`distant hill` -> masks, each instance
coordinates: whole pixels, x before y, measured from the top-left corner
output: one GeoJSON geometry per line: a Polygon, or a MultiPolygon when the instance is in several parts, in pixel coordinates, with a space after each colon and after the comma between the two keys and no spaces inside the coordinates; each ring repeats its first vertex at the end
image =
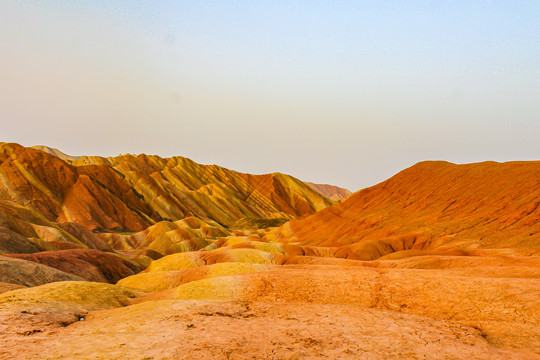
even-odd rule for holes
{"type": "Polygon", "coordinates": [[[344,199],[352,194],[349,190],[332,185],[324,184],[317,184],[309,182],[304,182],[307,184],[313,188],[313,189],[321,194],[326,197],[334,201],[339,201],[344,199]]]}
{"type": "Polygon", "coordinates": [[[35,146],[31,146],[31,148],[45,152],[46,152],[59,158],[63,160],[74,161],[80,159],[80,156],[71,156],[66,154],[55,148],[45,146],[41,145],[37,145],[35,146]]]}

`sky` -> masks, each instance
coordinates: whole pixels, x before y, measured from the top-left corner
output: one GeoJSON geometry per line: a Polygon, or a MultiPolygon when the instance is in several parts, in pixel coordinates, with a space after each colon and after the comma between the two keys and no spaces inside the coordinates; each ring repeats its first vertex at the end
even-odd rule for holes
{"type": "Polygon", "coordinates": [[[258,174],[274,172],[288,173],[304,181],[334,184],[355,191],[375,184],[422,160],[444,160],[457,163],[540,159],[540,1],[111,1],[0,1],[0,9],[0,141],[55,147],[70,155],[156,154],[162,156],[182,155],[202,164],[216,164],[243,172],[258,174]]]}

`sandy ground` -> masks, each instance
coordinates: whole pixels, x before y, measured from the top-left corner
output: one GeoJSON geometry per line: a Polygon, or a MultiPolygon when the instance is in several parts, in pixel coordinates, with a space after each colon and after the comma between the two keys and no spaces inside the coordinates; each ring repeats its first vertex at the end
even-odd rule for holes
{"type": "Polygon", "coordinates": [[[448,269],[376,269],[364,267],[295,265],[291,266],[271,266],[268,271],[207,278],[164,291],[139,295],[127,306],[95,311],[84,311],[84,298],[74,305],[51,303],[40,300],[0,304],[0,359],[374,359],[540,359],[540,321],[539,317],[540,280],[536,270],[517,267],[448,269]],[[526,278],[511,277],[513,272],[526,278]]]}
{"type": "Polygon", "coordinates": [[[163,300],[142,303],[119,309],[96,312],[71,325],[25,336],[18,335],[1,339],[0,356],[6,359],[259,359],[401,359],[532,359],[540,357],[524,349],[520,350],[496,346],[488,342],[480,330],[453,322],[381,310],[330,304],[282,303],[241,303],[224,300],[163,300]]]}

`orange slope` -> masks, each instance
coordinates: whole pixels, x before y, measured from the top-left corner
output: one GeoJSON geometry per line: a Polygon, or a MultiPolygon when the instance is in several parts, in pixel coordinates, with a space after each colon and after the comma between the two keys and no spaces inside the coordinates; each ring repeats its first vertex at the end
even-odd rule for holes
{"type": "Polygon", "coordinates": [[[267,235],[266,239],[315,246],[342,246],[344,256],[369,260],[403,250],[430,250],[490,248],[540,248],[540,161],[499,163],[491,162],[457,165],[445,162],[428,161],[414,165],[382,183],[355,193],[342,203],[325,209],[311,216],[291,221],[267,235]]]}

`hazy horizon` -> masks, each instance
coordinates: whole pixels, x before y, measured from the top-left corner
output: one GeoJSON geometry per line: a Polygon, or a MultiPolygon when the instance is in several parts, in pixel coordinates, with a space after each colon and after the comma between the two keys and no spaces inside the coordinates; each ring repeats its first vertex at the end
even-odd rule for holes
{"type": "Polygon", "coordinates": [[[3,127],[0,141],[54,147],[69,155],[113,156],[122,153],[147,153],[166,157],[180,155],[204,164],[215,164],[246,173],[284,172],[305,181],[337,185],[353,191],[373,185],[418,162],[426,160],[443,160],[458,163],[485,161],[536,160],[540,158],[540,26],[540,4],[533,2],[418,2],[393,1],[382,3],[331,2],[279,2],[262,4],[249,2],[165,2],[89,1],[84,3],[23,1],[0,3],[0,47],[0,115],[3,127]]]}

